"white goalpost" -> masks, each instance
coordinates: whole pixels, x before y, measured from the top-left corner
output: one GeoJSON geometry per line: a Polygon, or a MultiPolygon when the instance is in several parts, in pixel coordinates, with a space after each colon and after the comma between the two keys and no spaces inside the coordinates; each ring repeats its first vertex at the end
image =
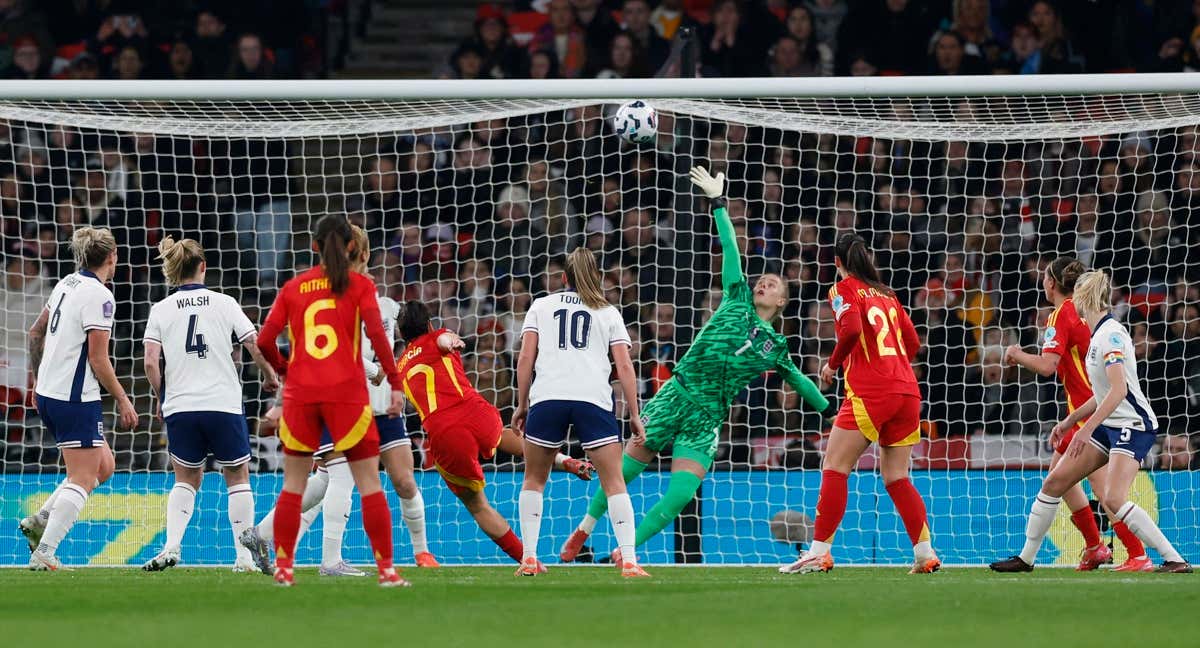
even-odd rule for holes
{"type": "MultiPolygon", "coordinates": [[[[1071,255],[1114,276],[1114,312],[1133,331],[1144,388],[1163,424],[1164,439],[1136,480],[1134,495],[1186,557],[1200,554],[1200,459],[1196,459],[1200,421],[1200,76],[1185,74],[797,79],[661,79],[562,81],[260,81],[0,82],[0,241],[3,245],[5,422],[0,458],[0,516],[14,520],[35,510],[63,477],[57,449],[30,406],[25,334],[57,278],[74,270],[65,246],[73,228],[87,224],[112,228],[120,245],[113,361],[141,416],[137,430],[113,430],[114,409],[106,399],[106,436],[117,455],[117,474],[93,496],[58,554],[69,565],[135,565],[155,555],[163,538],[165,496],[173,481],[165,439],[141,365],[141,336],[150,305],[168,293],[152,249],[164,235],[193,237],[206,248],[210,286],[237,297],[252,320],[261,324],[280,284],[313,261],[309,231],[325,213],[343,213],[369,231],[375,280],[393,299],[423,299],[470,343],[463,360],[477,388],[510,417],[520,325],[531,298],[557,288],[560,257],[579,244],[597,250],[605,270],[605,290],[630,326],[643,400],[654,394],[719,301],[719,247],[706,202],[688,184],[687,169],[699,163],[725,173],[747,276],[776,272],[789,279],[792,294],[781,325],[801,370],[813,379],[835,343],[826,292],[834,281],[832,240],[851,228],[865,236],[886,279],[913,315],[924,345],[916,365],[924,396],[922,440],[914,453],[913,481],[926,499],[935,548],[947,564],[978,564],[1013,553],[1022,543],[1025,516],[1050,459],[1049,430],[1067,408],[1056,382],[1002,363],[1005,347],[1039,348],[1050,312],[1040,275],[1052,258],[1071,255]],[[609,115],[629,98],[648,101],[661,118],[655,144],[629,145],[614,133],[609,115]]],[[[649,563],[774,564],[789,562],[811,534],[826,421],[803,405],[775,375],[764,375],[740,395],[720,436],[717,462],[685,514],[644,548],[649,563]]],[[[850,478],[850,506],[836,541],[839,564],[909,563],[910,547],[869,452],[850,478]]],[[[506,563],[427,463],[415,415],[410,417],[431,549],[444,564],[506,563]]],[[[233,549],[220,477],[207,475],[184,544],[185,565],[232,565],[233,549]]],[[[270,509],[282,480],[277,439],[257,434],[256,419],[269,407],[251,363],[244,363],[245,401],[255,455],[252,480],[259,516],[270,509]]],[[[584,512],[596,486],[556,473],[547,489],[542,554],[552,557],[584,512]]],[[[489,499],[515,524],[521,464],[503,456],[486,465],[489,499]]],[[[1061,510],[1041,560],[1071,565],[1084,543],[1061,510]]],[[[638,517],[666,490],[666,460],[630,484],[638,517]]],[[[370,552],[356,510],[348,527],[346,559],[366,563],[370,552]]],[[[0,566],[25,565],[29,553],[17,532],[0,539],[0,566]]],[[[615,544],[601,523],[583,559],[606,557],[615,544]]],[[[300,563],[317,562],[320,521],[296,551],[300,563]]],[[[412,559],[406,532],[396,515],[397,561],[412,559]]]]}

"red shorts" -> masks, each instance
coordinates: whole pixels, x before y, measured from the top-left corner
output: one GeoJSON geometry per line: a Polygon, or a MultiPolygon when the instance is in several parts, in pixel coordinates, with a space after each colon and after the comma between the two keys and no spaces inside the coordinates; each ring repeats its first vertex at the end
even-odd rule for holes
{"type": "Polygon", "coordinates": [[[1077,431],[1082,428],[1084,422],[1081,422],[1072,427],[1064,436],[1055,448],[1056,452],[1061,455],[1065,455],[1077,431]]]}
{"type": "Polygon", "coordinates": [[[296,403],[284,398],[279,433],[286,454],[299,455],[312,455],[319,446],[323,428],[328,430],[334,442],[334,451],[343,452],[349,461],[372,458],[379,455],[379,438],[371,406],[367,404],[339,403],[332,402],[318,403],[296,403]]]}
{"type": "Polygon", "coordinates": [[[428,435],[428,447],[437,469],[454,494],[483,491],[485,483],[480,458],[489,459],[494,456],[501,439],[503,424],[496,408],[485,402],[477,404],[464,404],[447,411],[439,412],[422,423],[428,435]]]}
{"type": "Polygon", "coordinates": [[[859,430],[866,438],[883,446],[907,446],[916,444],[920,439],[920,417],[921,401],[919,397],[911,395],[893,394],[877,397],[864,398],[856,395],[847,388],[847,398],[844,400],[834,424],[838,428],[859,430]]]}

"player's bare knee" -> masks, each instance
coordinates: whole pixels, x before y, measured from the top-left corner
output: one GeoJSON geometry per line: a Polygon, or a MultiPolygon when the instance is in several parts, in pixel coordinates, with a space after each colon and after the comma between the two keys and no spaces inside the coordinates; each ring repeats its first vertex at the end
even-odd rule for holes
{"type": "Polygon", "coordinates": [[[400,498],[409,499],[415,497],[418,491],[416,483],[411,473],[396,477],[391,478],[393,487],[400,498]]]}
{"type": "Polygon", "coordinates": [[[249,483],[249,466],[247,462],[236,466],[228,466],[223,469],[223,475],[227,486],[234,486],[249,483]]]}

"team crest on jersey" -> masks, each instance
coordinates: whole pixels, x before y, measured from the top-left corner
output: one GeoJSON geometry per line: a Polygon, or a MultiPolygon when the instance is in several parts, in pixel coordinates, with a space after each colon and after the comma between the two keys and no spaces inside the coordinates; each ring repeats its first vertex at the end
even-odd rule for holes
{"type": "Polygon", "coordinates": [[[843,313],[849,308],[849,304],[845,302],[844,298],[840,295],[835,295],[832,300],[832,307],[834,311],[836,320],[839,320],[843,313]]]}
{"type": "Polygon", "coordinates": [[[115,307],[114,302],[110,301],[106,301],[102,306],[102,313],[104,318],[109,318],[113,317],[115,311],[115,307]]]}
{"type": "Polygon", "coordinates": [[[773,340],[767,340],[764,344],[761,351],[763,355],[770,354],[773,349],[773,340]]]}
{"type": "Polygon", "coordinates": [[[1055,340],[1056,330],[1054,326],[1048,326],[1044,335],[1044,348],[1053,348],[1057,346],[1057,341],[1055,340]]]}

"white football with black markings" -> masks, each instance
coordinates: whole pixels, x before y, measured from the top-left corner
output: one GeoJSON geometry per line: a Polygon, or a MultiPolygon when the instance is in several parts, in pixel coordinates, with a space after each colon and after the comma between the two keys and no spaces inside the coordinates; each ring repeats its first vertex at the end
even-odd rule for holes
{"type": "Polygon", "coordinates": [[[627,141],[636,144],[648,144],[654,142],[657,132],[657,116],[653,107],[641,100],[635,100],[622,105],[617,111],[614,118],[614,127],[618,135],[627,141]]]}

